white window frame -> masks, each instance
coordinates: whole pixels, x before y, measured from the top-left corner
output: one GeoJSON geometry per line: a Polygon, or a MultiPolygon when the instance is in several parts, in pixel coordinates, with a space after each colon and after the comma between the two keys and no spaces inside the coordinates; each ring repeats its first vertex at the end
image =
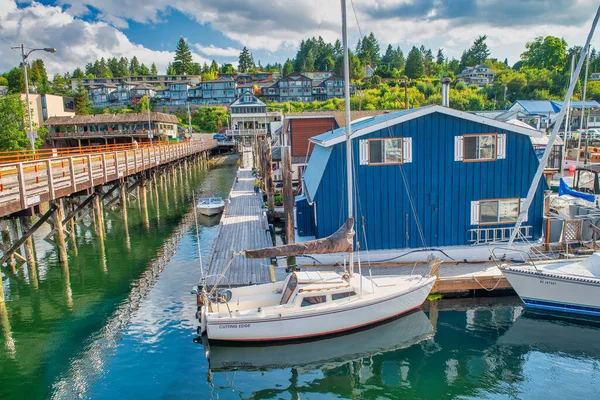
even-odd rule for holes
{"type": "Polygon", "coordinates": [[[466,162],[489,162],[494,161],[506,158],[507,134],[486,133],[477,134],[467,134],[460,136],[455,136],[454,152],[455,158],[454,156],[455,161],[466,162]],[[495,158],[477,159],[465,159],[465,149],[464,151],[465,142],[464,137],[476,137],[478,136],[496,136],[496,141],[495,158]]]}
{"type": "Polygon", "coordinates": [[[359,155],[360,165],[379,166],[384,166],[399,165],[413,162],[412,161],[412,137],[384,137],[386,138],[381,138],[363,139],[359,141],[359,155]],[[383,141],[391,139],[399,139],[402,141],[401,148],[401,162],[385,162],[371,163],[369,159],[369,142],[378,140],[383,141]]]}
{"type": "MultiPolygon", "coordinates": [[[[503,225],[507,225],[514,224],[518,218],[523,208],[524,203],[525,199],[521,198],[509,197],[511,198],[496,198],[486,199],[471,201],[471,225],[484,226],[503,225]],[[514,221],[501,221],[481,223],[481,202],[490,202],[497,201],[495,202],[508,201],[513,201],[518,199],[519,203],[519,210],[518,208],[517,216],[514,221]]],[[[527,222],[527,215],[525,215],[524,222],[527,222]]]]}

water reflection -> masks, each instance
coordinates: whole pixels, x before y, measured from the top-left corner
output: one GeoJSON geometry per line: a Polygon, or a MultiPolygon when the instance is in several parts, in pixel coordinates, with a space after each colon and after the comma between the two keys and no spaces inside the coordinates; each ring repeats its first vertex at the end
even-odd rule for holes
{"type": "Polygon", "coordinates": [[[216,226],[220,221],[222,214],[215,215],[211,216],[207,216],[203,214],[199,213],[197,213],[198,221],[198,223],[204,226],[209,227],[216,226]]]}
{"type": "Polygon", "coordinates": [[[433,327],[423,311],[419,311],[403,317],[372,328],[349,334],[313,341],[299,343],[257,347],[249,347],[214,345],[207,346],[208,350],[209,366],[212,371],[227,371],[240,369],[247,370],[266,370],[292,367],[307,370],[316,368],[327,369],[339,366],[351,361],[355,361],[407,347],[433,337],[433,327]]]}

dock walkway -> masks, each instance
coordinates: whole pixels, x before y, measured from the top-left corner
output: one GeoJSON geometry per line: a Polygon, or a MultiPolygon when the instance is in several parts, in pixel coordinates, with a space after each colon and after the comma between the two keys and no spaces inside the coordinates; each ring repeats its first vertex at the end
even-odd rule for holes
{"type": "Polygon", "coordinates": [[[219,286],[237,286],[255,283],[265,283],[270,281],[269,259],[248,259],[242,256],[235,256],[231,264],[227,267],[234,253],[238,251],[272,246],[273,244],[261,206],[261,197],[254,192],[253,185],[254,178],[252,174],[252,152],[246,148],[243,153],[244,164],[237,172],[238,182],[234,183],[228,200],[229,205],[222,217],[209,260],[207,275],[207,284],[210,286],[218,283],[219,286]],[[220,279],[221,273],[225,276],[220,279]]]}

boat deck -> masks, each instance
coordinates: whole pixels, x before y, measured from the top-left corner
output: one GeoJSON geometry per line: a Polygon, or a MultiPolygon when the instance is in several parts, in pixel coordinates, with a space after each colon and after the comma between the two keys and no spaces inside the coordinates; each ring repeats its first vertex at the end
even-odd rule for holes
{"type": "Polygon", "coordinates": [[[226,205],[213,246],[209,260],[207,276],[207,285],[229,286],[237,286],[255,283],[263,283],[270,282],[270,276],[269,259],[248,259],[239,255],[234,257],[233,254],[238,251],[273,246],[271,237],[261,204],[261,197],[254,192],[253,184],[254,178],[252,174],[252,152],[246,148],[243,153],[243,167],[238,170],[237,174],[239,181],[234,183],[226,205]],[[233,256],[233,262],[229,263],[233,256]]]}

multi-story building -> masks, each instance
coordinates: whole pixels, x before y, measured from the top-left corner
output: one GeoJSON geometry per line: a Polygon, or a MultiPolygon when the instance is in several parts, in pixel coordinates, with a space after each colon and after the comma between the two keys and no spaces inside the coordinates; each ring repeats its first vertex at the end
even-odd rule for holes
{"type": "Polygon", "coordinates": [[[191,88],[189,94],[190,104],[195,105],[228,105],[235,101],[236,97],[236,83],[234,79],[221,77],[213,80],[205,81],[195,87],[191,88]]]}
{"type": "Polygon", "coordinates": [[[472,85],[473,84],[479,87],[483,87],[486,85],[492,84],[495,76],[497,73],[488,67],[484,65],[476,65],[471,67],[465,67],[461,73],[457,77],[457,81],[462,81],[468,85],[472,85]]]}
{"type": "Polygon", "coordinates": [[[231,128],[226,133],[232,136],[250,136],[272,134],[282,126],[282,121],[283,117],[281,111],[268,111],[266,103],[259,99],[251,92],[246,92],[232,103],[229,108],[231,113],[231,128]]]}
{"type": "MultiPolygon", "coordinates": [[[[31,109],[32,121],[34,127],[42,127],[48,118],[53,117],[74,116],[74,101],[72,97],[66,97],[48,94],[31,94],[30,92],[29,99],[31,109]]],[[[21,93],[21,101],[26,102],[26,95],[21,93]]]]}
{"type": "Polygon", "coordinates": [[[154,105],[159,106],[169,107],[173,109],[181,108],[187,106],[190,86],[190,82],[183,82],[173,83],[169,85],[165,89],[157,90],[155,98],[156,100],[154,105]]]}
{"type": "Polygon", "coordinates": [[[312,101],[312,80],[309,78],[299,73],[293,73],[281,79],[280,79],[278,83],[280,91],[279,102],[296,101],[308,102],[312,101]]]}
{"type": "Polygon", "coordinates": [[[155,86],[163,89],[172,83],[183,82],[189,82],[193,85],[198,84],[201,80],[201,75],[183,75],[158,75],[136,76],[128,76],[109,78],[91,78],[71,79],[71,85],[73,90],[77,90],[79,86],[83,86],[86,90],[91,86],[96,86],[104,84],[108,84],[117,85],[123,82],[128,82],[135,85],[144,84],[155,86]]]}

